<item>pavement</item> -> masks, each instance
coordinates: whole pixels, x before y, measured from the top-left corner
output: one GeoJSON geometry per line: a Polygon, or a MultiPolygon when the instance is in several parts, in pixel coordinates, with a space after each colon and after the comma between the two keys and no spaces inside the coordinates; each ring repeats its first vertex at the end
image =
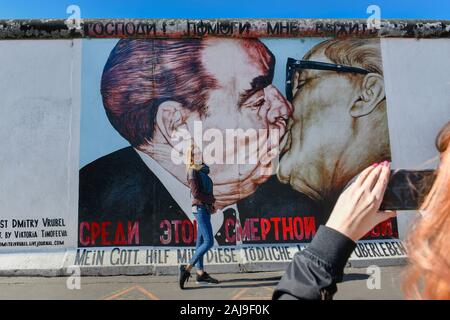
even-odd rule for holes
{"type": "MultiPolygon", "coordinates": [[[[266,300],[270,299],[274,288],[284,272],[255,272],[253,273],[219,274],[213,275],[222,282],[213,286],[201,286],[196,284],[193,276],[183,291],[179,289],[176,276],[103,276],[99,277],[89,276],[77,278],[73,277],[0,277],[0,299],[4,300],[13,299],[32,299],[69,300],[73,299],[100,300],[157,300],[162,299],[181,300],[185,299],[200,300],[216,299],[225,300],[266,300]]],[[[400,273],[402,266],[382,267],[378,269],[354,268],[346,268],[343,282],[338,285],[338,292],[335,296],[335,300],[350,299],[362,300],[369,299],[402,299],[400,288],[400,273]]]]}

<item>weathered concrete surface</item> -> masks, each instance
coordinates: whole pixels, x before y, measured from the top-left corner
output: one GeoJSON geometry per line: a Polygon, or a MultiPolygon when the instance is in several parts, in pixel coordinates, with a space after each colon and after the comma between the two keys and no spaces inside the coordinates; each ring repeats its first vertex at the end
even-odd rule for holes
{"type": "MultiPolygon", "coordinates": [[[[2,143],[2,150],[0,154],[0,209],[2,222],[9,219],[9,226],[2,225],[0,229],[0,269],[10,265],[14,270],[19,267],[12,261],[24,251],[41,250],[36,243],[48,240],[39,233],[37,238],[16,238],[18,243],[29,240],[36,240],[34,245],[22,246],[7,246],[6,232],[27,231],[23,228],[11,228],[13,219],[20,220],[63,218],[68,231],[67,236],[61,237],[59,243],[49,247],[63,251],[65,247],[77,247],[78,207],[78,184],[79,132],[81,104],[81,40],[50,40],[30,41],[26,40],[0,41],[0,50],[2,60],[0,86],[2,88],[0,114],[0,139],[2,143]],[[9,252],[11,258],[5,258],[9,252]]],[[[33,257],[24,253],[25,270],[33,257]]],[[[44,255],[42,263],[52,260],[44,255]]]]}
{"type": "MultiPolygon", "coordinates": [[[[92,300],[103,299],[107,300],[142,299],[170,299],[181,300],[185,299],[202,300],[220,299],[231,300],[266,300],[270,299],[274,288],[278,282],[283,272],[259,272],[261,273],[219,274],[215,276],[221,281],[220,285],[204,287],[195,284],[195,279],[191,279],[187,286],[187,290],[182,291],[178,287],[175,276],[126,276],[104,277],[81,277],[80,289],[67,289],[67,282],[73,283],[65,277],[48,278],[38,277],[0,277],[0,299],[83,299],[92,300]]],[[[370,290],[367,286],[369,276],[366,269],[358,269],[346,268],[343,282],[338,285],[338,292],[335,296],[336,300],[349,299],[363,300],[368,299],[402,299],[402,294],[400,290],[400,267],[382,267],[380,274],[380,288],[370,290]]]]}
{"type": "Polygon", "coordinates": [[[198,38],[210,36],[233,37],[241,38],[268,37],[376,37],[434,38],[439,37],[446,38],[450,37],[450,21],[446,20],[381,20],[379,29],[372,28],[365,19],[206,19],[202,20],[188,19],[82,19],[78,21],[57,19],[35,19],[33,20],[0,20],[0,39],[47,39],[70,38],[198,38]]]}

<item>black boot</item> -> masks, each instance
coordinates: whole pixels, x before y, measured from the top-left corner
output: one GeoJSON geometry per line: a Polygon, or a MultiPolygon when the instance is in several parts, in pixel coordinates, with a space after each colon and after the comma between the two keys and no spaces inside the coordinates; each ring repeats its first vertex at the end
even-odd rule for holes
{"type": "Polygon", "coordinates": [[[179,270],[178,281],[179,279],[179,285],[181,289],[184,289],[184,286],[186,282],[187,282],[191,275],[189,271],[186,270],[186,265],[180,265],[179,270]]]}

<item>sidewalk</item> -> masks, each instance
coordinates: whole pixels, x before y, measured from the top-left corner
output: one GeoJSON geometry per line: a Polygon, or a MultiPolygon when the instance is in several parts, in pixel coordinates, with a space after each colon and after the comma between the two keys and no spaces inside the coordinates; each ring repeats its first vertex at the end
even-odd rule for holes
{"type": "MultiPolygon", "coordinates": [[[[182,291],[178,287],[176,276],[120,276],[98,277],[81,277],[81,289],[67,289],[66,283],[68,278],[64,277],[0,277],[0,299],[90,299],[94,300],[103,299],[109,300],[116,299],[182,299],[205,300],[210,299],[241,300],[252,299],[259,300],[270,299],[274,287],[280,279],[282,272],[222,274],[214,275],[222,282],[215,286],[200,286],[195,284],[195,276],[188,282],[186,290],[182,291]]],[[[346,268],[344,280],[338,287],[338,292],[335,296],[335,300],[344,299],[403,299],[400,290],[400,275],[401,267],[381,267],[381,289],[368,290],[367,285],[368,276],[366,268],[346,268]]]]}

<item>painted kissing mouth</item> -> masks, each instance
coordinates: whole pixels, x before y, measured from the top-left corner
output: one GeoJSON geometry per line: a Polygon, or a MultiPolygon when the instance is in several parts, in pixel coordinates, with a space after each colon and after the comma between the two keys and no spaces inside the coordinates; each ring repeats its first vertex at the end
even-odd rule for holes
{"type": "Polygon", "coordinates": [[[267,149],[269,152],[281,146],[283,146],[283,142],[285,141],[287,134],[287,122],[289,118],[288,116],[283,116],[281,117],[280,117],[273,123],[269,126],[270,129],[268,133],[268,147],[267,149]],[[271,130],[278,130],[278,138],[276,142],[274,143],[273,139],[269,136],[272,134],[271,130]]]}

